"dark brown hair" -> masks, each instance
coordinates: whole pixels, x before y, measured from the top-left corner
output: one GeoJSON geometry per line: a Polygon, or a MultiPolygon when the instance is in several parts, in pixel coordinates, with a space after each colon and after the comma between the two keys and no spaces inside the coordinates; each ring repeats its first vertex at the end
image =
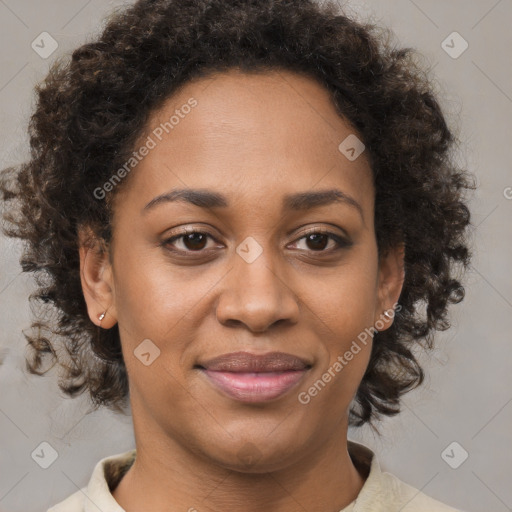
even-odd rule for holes
{"type": "Polygon", "coordinates": [[[433,331],[448,329],[447,305],[462,301],[465,292],[455,273],[469,264],[468,233],[471,218],[463,194],[473,186],[469,172],[456,167],[451,150],[456,141],[441,110],[432,80],[416,61],[414,49],[394,46],[391,31],[344,15],[334,3],[319,4],[311,0],[142,0],[111,17],[100,36],[54,63],[44,81],[36,86],[37,104],[29,125],[31,157],[27,163],[3,171],[0,188],[5,204],[3,229],[6,235],[26,241],[21,263],[24,272],[34,272],[39,289],[29,297],[40,306],[30,334],[25,334],[32,351],[26,365],[32,373],[44,373],[45,357],[60,365],[60,388],[72,396],[87,390],[94,404],[118,408],[127,404],[128,384],[117,325],[108,330],[99,330],[89,319],[80,283],[77,227],[87,225],[108,245],[111,238],[112,199],[122,183],[100,201],[94,194],[128,158],[151,113],[189,80],[236,67],[247,73],[289,69],[314,78],[328,90],[340,115],[355,128],[371,159],[375,186],[375,225],[379,254],[402,241],[405,245],[405,281],[399,302],[401,307],[389,329],[375,334],[371,358],[350,413],[350,424],[360,426],[380,416],[399,413],[400,396],[422,383],[425,374],[412,352],[415,345],[433,348],[433,331]]]}

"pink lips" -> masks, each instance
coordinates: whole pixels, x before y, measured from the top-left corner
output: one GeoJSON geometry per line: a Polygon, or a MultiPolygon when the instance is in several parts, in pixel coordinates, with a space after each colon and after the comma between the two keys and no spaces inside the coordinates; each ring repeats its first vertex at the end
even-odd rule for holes
{"type": "Polygon", "coordinates": [[[303,377],[311,365],[305,361],[293,355],[279,352],[273,352],[262,355],[258,355],[245,352],[237,352],[220,356],[199,365],[202,371],[213,385],[233,399],[246,402],[258,402],[272,400],[284,394],[296,385],[303,377]]]}

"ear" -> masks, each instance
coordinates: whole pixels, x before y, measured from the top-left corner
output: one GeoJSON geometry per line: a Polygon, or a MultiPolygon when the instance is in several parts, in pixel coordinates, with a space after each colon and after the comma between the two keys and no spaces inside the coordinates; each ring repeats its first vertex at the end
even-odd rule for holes
{"type": "Polygon", "coordinates": [[[92,322],[101,327],[108,329],[115,325],[117,321],[117,316],[115,306],[115,299],[112,268],[109,258],[109,251],[104,242],[96,236],[90,228],[86,227],[84,228],[79,228],[79,240],[80,274],[82,289],[87,306],[89,316],[92,322]],[[99,316],[106,311],[104,318],[100,321],[99,316]]]}
{"type": "Polygon", "coordinates": [[[384,324],[384,327],[377,330],[381,331],[386,330],[392,325],[397,303],[402,290],[405,277],[404,264],[405,247],[403,243],[392,247],[379,257],[378,288],[378,298],[376,316],[374,323],[380,320],[379,324],[384,324]]]}

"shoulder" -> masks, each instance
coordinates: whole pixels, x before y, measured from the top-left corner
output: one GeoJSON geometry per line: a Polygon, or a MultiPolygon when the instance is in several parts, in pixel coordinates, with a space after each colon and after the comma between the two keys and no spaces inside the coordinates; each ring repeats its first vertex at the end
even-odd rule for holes
{"type": "Polygon", "coordinates": [[[91,510],[92,504],[95,511],[97,506],[104,512],[123,512],[113,497],[111,492],[117,485],[126,472],[131,466],[136,456],[136,451],[132,450],[126,452],[106,457],[100,460],[95,466],[87,486],[82,488],[54,506],[47,510],[47,512],[85,512],[91,510]]]}
{"type": "Polygon", "coordinates": [[[80,512],[84,511],[84,498],[86,489],[83,488],[71,495],[63,501],[55,505],[47,510],[47,512],[80,512]]]}
{"type": "Polygon", "coordinates": [[[361,444],[349,440],[348,445],[349,452],[354,463],[361,473],[367,475],[366,480],[354,504],[353,512],[387,512],[391,510],[399,510],[403,512],[463,512],[438,501],[428,496],[419,490],[401,480],[391,473],[382,471],[375,453],[369,448],[361,444]]]}
{"type": "Polygon", "coordinates": [[[427,495],[410,485],[404,482],[394,475],[387,472],[382,472],[382,479],[383,485],[387,488],[390,498],[397,507],[403,512],[462,512],[427,495]]]}

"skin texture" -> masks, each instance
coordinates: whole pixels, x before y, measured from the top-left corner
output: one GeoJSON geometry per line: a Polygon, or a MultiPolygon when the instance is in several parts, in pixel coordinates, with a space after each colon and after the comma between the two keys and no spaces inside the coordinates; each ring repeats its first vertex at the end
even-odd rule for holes
{"type": "MultiPolygon", "coordinates": [[[[338,144],[355,131],[340,118],[323,87],[309,78],[285,71],[246,75],[234,70],[189,83],[150,118],[146,135],[192,97],[199,103],[137,166],[115,198],[111,255],[82,246],[80,252],[82,286],[91,320],[99,325],[98,314],[108,311],[100,326],[107,329],[118,323],[128,376],[138,458],[112,494],[125,510],[182,510],[217,511],[235,509],[250,511],[339,510],[355,499],[365,480],[352,463],[347,450],[348,410],[369,362],[370,342],[307,405],[299,403],[297,394],[308,389],[346,351],[361,332],[375,324],[398,300],[403,282],[403,250],[398,246],[379,259],[374,228],[374,192],[371,170],[365,154],[350,162],[338,149],[338,144]],[[237,350],[261,354],[273,351],[287,352],[311,361],[312,366],[297,387],[273,401],[251,404],[235,401],[215,389],[195,366],[205,360],[237,350]],[[361,210],[340,201],[303,211],[282,210],[282,198],[290,193],[338,189],[358,201],[361,210]],[[203,208],[181,201],[165,202],[143,212],[144,206],[157,196],[176,188],[208,189],[226,195],[227,207],[203,208]],[[150,339],[161,351],[152,364],[146,367],[133,353],[143,339],[150,339]],[[248,264],[235,250],[249,236],[263,248],[260,257],[248,264]],[[313,231],[328,231],[350,241],[351,245],[338,248],[333,238],[313,242],[304,237],[313,231]],[[166,239],[183,233],[185,227],[211,235],[203,242],[182,239],[160,246],[166,239]],[[240,455],[248,451],[254,455],[252,463],[240,455]],[[171,249],[189,252],[179,255],[171,249]]],[[[393,321],[385,319],[383,330],[393,321]]]]}

